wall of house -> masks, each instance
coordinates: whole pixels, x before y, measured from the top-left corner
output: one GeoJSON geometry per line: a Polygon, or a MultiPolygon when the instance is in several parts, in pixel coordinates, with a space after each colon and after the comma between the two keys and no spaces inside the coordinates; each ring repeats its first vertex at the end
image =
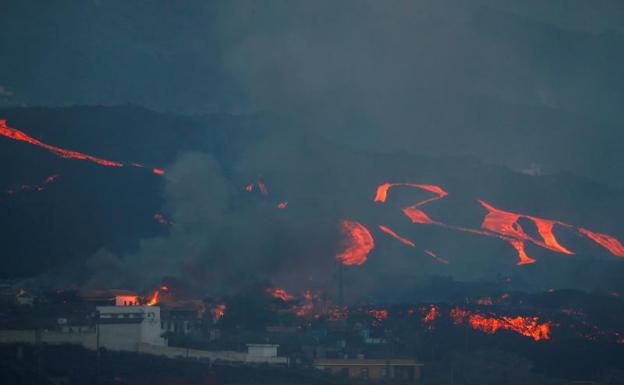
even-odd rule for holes
{"type": "MultiPolygon", "coordinates": [[[[65,333],[58,331],[48,331],[42,330],[40,333],[40,342],[47,344],[70,344],[81,345],[86,348],[92,350],[96,350],[97,337],[95,332],[77,333],[65,333]]],[[[37,343],[37,330],[0,330],[0,342],[5,344],[14,343],[34,344],[37,343]]]]}

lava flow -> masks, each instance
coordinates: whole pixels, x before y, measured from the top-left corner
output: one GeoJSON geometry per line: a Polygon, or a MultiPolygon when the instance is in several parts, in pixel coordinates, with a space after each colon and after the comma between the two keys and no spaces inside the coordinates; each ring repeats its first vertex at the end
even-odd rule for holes
{"type": "Polygon", "coordinates": [[[551,322],[539,323],[539,317],[516,317],[502,316],[498,317],[494,316],[489,317],[481,314],[471,312],[458,308],[451,309],[451,317],[456,325],[462,324],[466,320],[473,329],[482,331],[488,334],[493,334],[500,330],[509,330],[534,339],[536,341],[550,339],[551,322]]]}
{"type": "Polygon", "coordinates": [[[437,197],[433,197],[418,203],[419,206],[435,200],[440,199],[448,195],[448,193],[439,187],[434,185],[430,185],[407,183],[385,183],[378,186],[374,202],[378,202],[385,203],[387,199],[387,195],[390,188],[398,186],[405,186],[419,188],[424,190],[429,191],[437,195],[437,197]]]}
{"type": "Polygon", "coordinates": [[[381,225],[378,225],[379,229],[390,235],[401,242],[411,247],[415,247],[415,246],[414,242],[410,241],[410,240],[400,236],[395,232],[389,228],[385,226],[381,225]]]}
{"type": "Polygon", "coordinates": [[[579,228],[578,232],[588,237],[608,250],[616,256],[620,257],[624,257],[624,245],[616,239],[608,235],[592,232],[584,228],[579,228]]]}
{"type": "Polygon", "coordinates": [[[364,264],[367,260],[367,257],[369,253],[375,246],[374,240],[368,229],[358,222],[349,220],[342,220],[340,223],[341,229],[346,237],[343,240],[344,250],[335,257],[345,266],[360,265],[364,264]]]}
{"type": "Polygon", "coordinates": [[[439,309],[434,305],[430,305],[429,310],[425,307],[424,307],[420,309],[422,314],[423,314],[422,321],[427,327],[427,328],[431,330],[434,326],[434,322],[441,316],[441,313],[439,309]]]}
{"type": "MultiPolygon", "coordinates": [[[[418,202],[401,210],[414,224],[427,224],[434,225],[449,229],[496,238],[506,241],[516,250],[519,260],[517,264],[522,265],[533,263],[537,261],[527,255],[524,242],[528,241],[543,248],[556,252],[566,254],[575,254],[560,244],[553,232],[555,225],[567,228],[575,227],[564,222],[540,218],[528,215],[509,212],[497,208],[481,200],[478,201],[487,211],[480,229],[474,229],[451,225],[433,220],[419,208],[425,204],[445,197],[449,194],[439,186],[408,183],[386,183],[378,186],[374,202],[386,202],[389,189],[396,186],[405,186],[417,188],[432,192],[435,196],[418,202]],[[540,240],[527,234],[519,223],[519,218],[524,218],[533,222],[537,229],[540,240]]],[[[608,235],[595,233],[583,228],[577,228],[579,234],[586,236],[605,248],[615,256],[624,257],[624,246],[616,239],[608,235]]],[[[400,241],[407,244],[404,238],[400,237],[387,228],[380,228],[400,241]]],[[[437,259],[433,252],[426,251],[427,254],[437,259]]]]}
{"type": "MultiPolygon", "coordinates": [[[[76,159],[89,161],[103,166],[112,167],[122,167],[125,165],[119,162],[108,160],[85,154],[75,151],[63,149],[55,146],[50,145],[33,138],[21,131],[10,127],[6,124],[6,120],[0,120],[0,135],[16,140],[25,142],[45,149],[62,158],[71,159],[76,159]]],[[[158,175],[164,175],[164,170],[155,168],[151,171],[158,175]]],[[[138,167],[144,167],[139,164],[134,164],[138,167]]]]}
{"type": "Polygon", "coordinates": [[[266,290],[273,298],[280,299],[284,301],[290,301],[296,298],[295,297],[295,296],[288,293],[285,289],[279,288],[267,288],[266,290]]]}

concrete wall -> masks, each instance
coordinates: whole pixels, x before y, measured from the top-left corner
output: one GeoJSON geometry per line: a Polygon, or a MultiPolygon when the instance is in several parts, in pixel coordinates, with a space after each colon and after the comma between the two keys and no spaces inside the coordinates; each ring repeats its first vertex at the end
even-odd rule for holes
{"type": "MultiPolygon", "coordinates": [[[[81,345],[86,348],[92,350],[96,350],[97,337],[95,332],[81,333],[65,333],[57,331],[48,331],[42,330],[40,337],[40,343],[53,344],[70,344],[81,345]]],[[[34,330],[0,330],[0,343],[16,343],[35,344],[37,341],[37,332],[34,330]]]]}
{"type": "Polygon", "coordinates": [[[100,314],[100,318],[101,322],[98,326],[100,330],[100,346],[112,350],[138,351],[138,343],[142,343],[165,346],[167,341],[161,336],[160,311],[159,306],[98,306],[97,309],[100,314]]]}
{"type": "Polygon", "coordinates": [[[110,350],[137,351],[140,341],[140,324],[136,323],[134,324],[104,324],[98,325],[100,337],[100,347],[110,350]]]}
{"type": "Polygon", "coordinates": [[[146,344],[139,344],[139,352],[149,354],[169,357],[170,358],[191,358],[200,360],[221,361],[244,363],[263,363],[284,365],[288,364],[288,357],[263,357],[250,355],[242,352],[228,351],[208,351],[162,346],[158,346],[146,344]]]}

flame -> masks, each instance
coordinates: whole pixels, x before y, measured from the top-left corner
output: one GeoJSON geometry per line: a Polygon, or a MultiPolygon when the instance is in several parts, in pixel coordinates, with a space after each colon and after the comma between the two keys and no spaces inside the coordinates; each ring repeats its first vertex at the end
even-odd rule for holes
{"type": "Polygon", "coordinates": [[[389,228],[385,226],[381,225],[377,226],[383,231],[390,235],[401,242],[411,247],[415,247],[415,244],[411,241],[410,240],[400,236],[395,232],[389,228]]]}
{"type": "Polygon", "coordinates": [[[285,289],[279,288],[267,288],[266,290],[272,297],[283,300],[284,301],[289,301],[295,299],[295,296],[288,293],[285,289]]]}
{"type": "Polygon", "coordinates": [[[375,245],[373,237],[367,228],[358,222],[349,220],[342,220],[340,224],[342,231],[346,236],[343,242],[344,250],[335,257],[345,266],[360,265],[364,264],[367,260],[368,255],[375,245]]]}
{"type": "Polygon", "coordinates": [[[512,238],[510,242],[517,251],[521,259],[520,264],[532,263],[536,261],[528,257],[524,251],[524,241],[529,241],[537,245],[559,253],[570,254],[574,253],[559,244],[553,233],[553,228],[555,224],[571,227],[563,222],[554,221],[535,217],[527,215],[513,213],[498,209],[480,199],[479,203],[488,211],[481,226],[483,228],[502,235],[512,238]],[[523,227],[517,222],[521,218],[525,218],[534,222],[542,240],[538,240],[531,237],[525,233],[523,227]]]}
{"type": "Polygon", "coordinates": [[[457,308],[451,309],[451,317],[456,325],[461,324],[466,320],[473,329],[482,331],[488,334],[493,334],[500,330],[509,330],[534,339],[535,341],[546,340],[550,339],[551,322],[540,323],[538,317],[524,317],[520,316],[516,317],[503,316],[499,317],[494,316],[490,317],[457,308]]]}
{"type": "Polygon", "coordinates": [[[278,203],[277,208],[280,209],[284,209],[288,206],[288,202],[287,201],[283,201],[283,202],[278,203]]]}
{"type": "Polygon", "coordinates": [[[434,304],[430,305],[428,311],[425,307],[421,308],[421,313],[424,313],[422,320],[423,323],[426,324],[428,329],[432,329],[435,321],[437,319],[441,316],[441,312],[440,311],[434,304]]]}
{"type": "Polygon", "coordinates": [[[419,184],[407,183],[385,183],[378,186],[374,202],[378,202],[385,203],[387,199],[387,195],[390,188],[400,186],[406,186],[410,187],[419,188],[433,193],[437,195],[436,197],[433,197],[418,203],[419,206],[435,200],[440,199],[448,195],[448,193],[438,186],[432,185],[419,184]]]}
{"type": "Polygon", "coordinates": [[[378,321],[382,321],[388,318],[389,314],[388,310],[384,309],[369,309],[369,314],[378,321]]]}
{"type": "Polygon", "coordinates": [[[580,233],[588,237],[611,252],[614,255],[620,257],[624,257],[624,246],[621,242],[614,238],[608,235],[592,232],[582,227],[578,229],[579,233],[580,233]]]}
{"type": "Polygon", "coordinates": [[[155,290],[148,301],[147,302],[147,306],[153,306],[157,304],[159,300],[159,294],[160,294],[159,290],[155,290]]]}
{"type": "Polygon", "coordinates": [[[224,304],[219,304],[217,305],[211,309],[211,313],[215,319],[222,319],[225,314],[226,309],[226,305],[224,304]]]}
{"type": "Polygon", "coordinates": [[[162,169],[157,168],[153,168],[152,171],[155,174],[160,175],[164,175],[165,173],[166,172],[162,169]]]}
{"type": "Polygon", "coordinates": [[[246,185],[245,190],[248,192],[253,192],[254,188],[254,184],[253,183],[249,183],[251,184],[246,185]]]}
{"type": "Polygon", "coordinates": [[[157,289],[153,292],[146,304],[148,305],[146,306],[154,306],[159,303],[160,299],[160,292],[163,291],[169,291],[169,290],[168,286],[162,285],[157,289]]]}

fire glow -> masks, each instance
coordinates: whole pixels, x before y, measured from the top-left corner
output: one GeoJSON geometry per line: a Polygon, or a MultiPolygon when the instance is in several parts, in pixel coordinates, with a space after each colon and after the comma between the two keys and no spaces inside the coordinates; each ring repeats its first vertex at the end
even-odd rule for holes
{"type": "MultiPolygon", "coordinates": [[[[10,127],[6,124],[6,120],[0,120],[0,135],[4,136],[11,139],[28,143],[41,148],[45,149],[62,158],[84,160],[108,167],[124,167],[123,163],[118,162],[96,157],[91,155],[81,153],[76,151],[68,150],[48,144],[36,139],[17,129],[10,127]]],[[[164,175],[164,170],[155,168],[151,171],[158,175],[164,175]]],[[[144,166],[137,164],[133,164],[137,167],[143,168],[144,166]]]]}
{"type": "Polygon", "coordinates": [[[468,325],[474,329],[490,334],[494,334],[500,330],[508,330],[513,331],[527,337],[530,337],[537,341],[550,339],[551,323],[549,322],[540,323],[538,317],[525,317],[519,316],[515,317],[503,316],[487,316],[477,313],[470,312],[459,308],[453,308],[451,311],[451,316],[455,325],[459,325],[467,321],[468,325]]]}
{"type": "MultiPolygon", "coordinates": [[[[449,194],[440,187],[433,185],[406,183],[385,183],[378,186],[374,202],[386,203],[389,191],[392,187],[403,186],[421,189],[433,193],[433,197],[417,202],[410,206],[402,208],[402,212],[415,224],[424,224],[433,225],[453,230],[492,237],[506,241],[516,250],[519,260],[517,265],[535,264],[536,260],[528,256],[525,249],[525,242],[530,242],[540,247],[556,252],[570,255],[574,253],[560,244],[553,231],[556,225],[566,228],[575,228],[572,225],[559,221],[540,218],[528,215],[509,212],[496,208],[482,200],[478,201],[487,212],[481,225],[481,229],[473,229],[447,224],[431,219],[420,207],[426,204],[445,197],[449,194]],[[520,218],[528,219],[534,223],[541,239],[534,238],[527,234],[519,223],[520,218]]],[[[624,257],[624,245],[610,235],[595,233],[581,227],[576,229],[579,234],[587,237],[606,249],[612,254],[619,257],[624,257]]],[[[381,229],[403,243],[410,246],[413,242],[401,237],[385,226],[380,226],[381,229]]],[[[444,263],[449,262],[439,258],[431,251],[427,250],[426,254],[444,263]]]]}
{"type": "Polygon", "coordinates": [[[267,288],[266,290],[273,298],[280,299],[285,302],[290,301],[295,299],[295,296],[288,293],[285,289],[279,288],[267,288]]]}
{"type": "Polygon", "coordinates": [[[420,309],[422,314],[423,314],[422,318],[422,322],[426,325],[428,329],[432,329],[436,320],[436,319],[440,318],[441,314],[440,310],[434,305],[430,305],[428,309],[424,307],[420,309]]]}
{"type": "Polygon", "coordinates": [[[147,306],[153,306],[157,305],[160,301],[160,294],[162,290],[162,292],[166,292],[170,289],[166,286],[164,285],[154,291],[150,297],[147,302],[147,306]]]}
{"type": "Polygon", "coordinates": [[[378,225],[379,229],[386,233],[390,235],[404,244],[409,246],[411,247],[415,247],[415,244],[411,241],[410,240],[400,236],[388,227],[382,225],[378,225]]]}
{"type": "Polygon", "coordinates": [[[343,241],[344,250],[335,257],[345,266],[361,265],[365,263],[368,255],[375,245],[373,237],[367,228],[358,222],[350,220],[344,220],[340,222],[341,231],[346,235],[343,241]]]}

